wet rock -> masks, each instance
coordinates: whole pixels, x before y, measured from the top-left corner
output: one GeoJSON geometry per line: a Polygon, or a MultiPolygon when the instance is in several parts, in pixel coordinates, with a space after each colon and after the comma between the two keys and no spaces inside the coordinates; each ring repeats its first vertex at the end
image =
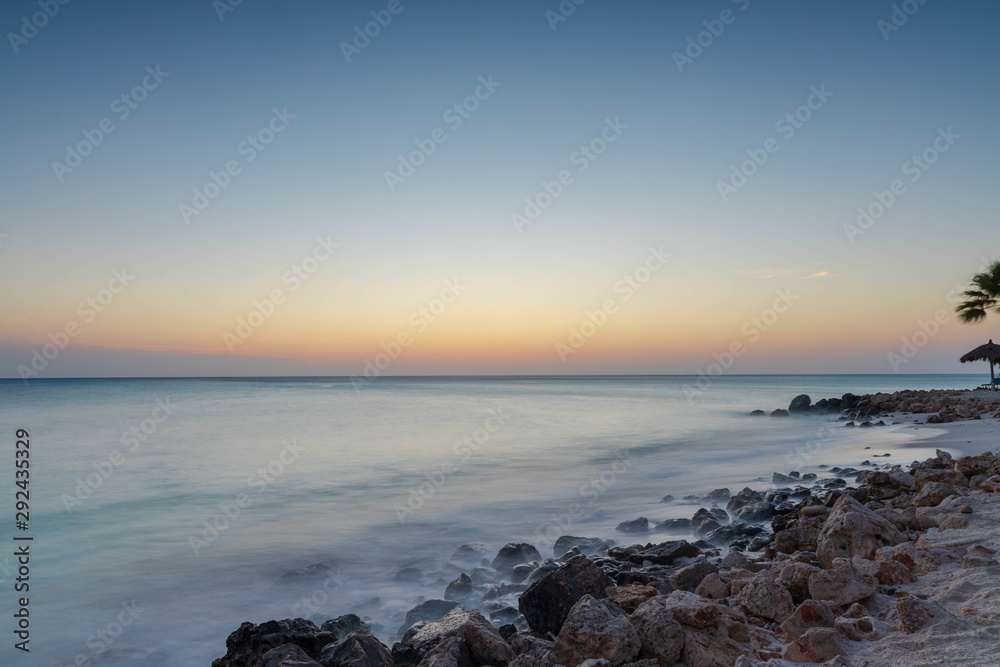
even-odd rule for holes
{"type": "Polygon", "coordinates": [[[490,584],[497,582],[499,578],[499,573],[494,569],[486,567],[476,567],[471,570],[470,574],[473,586],[478,586],[490,584]]]}
{"type": "Polygon", "coordinates": [[[460,546],[452,555],[450,560],[458,564],[471,565],[481,565],[483,561],[488,559],[489,553],[489,547],[482,543],[468,543],[460,546]]]}
{"type": "Polygon", "coordinates": [[[429,651],[420,661],[420,667],[473,667],[468,648],[459,637],[453,636],[443,640],[429,651]]]}
{"type": "Polygon", "coordinates": [[[675,618],[672,607],[668,605],[666,595],[647,600],[635,610],[631,617],[631,621],[640,640],[639,658],[658,660],[661,665],[672,665],[680,659],[684,644],[684,634],[680,624],[675,618]]]}
{"type": "Polygon", "coordinates": [[[809,593],[813,599],[827,601],[836,606],[845,606],[873,595],[878,589],[878,582],[874,576],[865,572],[852,563],[842,565],[833,569],[816,572],[809,576],[809,593]]]}
{"type": "Polygon", "coordinates": [[[474,665],[507,665],[514,657],[513,652],[493,626],[477,610],[465,611],[456,610],[439,621],[427,624],[412,637],[411,642],[418,654],[425,656],[433,649],[449,638],[458,638],[465,646],[471,661],[474,665]]]}
{"type": "Polygon", "coordinates": [[[845,655],[840,636],[834,629],[820,627],[810,629],[795,642],[785,648],[783,655],[785,659],[798,662],[821,663],[845,655]]]}
{"type": "Polygon", "coordinates": [[[509,576],[516,565],[536,561],[540,562],[543,560],[536,548],[529,544],[525,543],[509,543],[500,549],[498,553],[492,562],[491,567],[497,571],[501,576],[509,576]]]}
{"type": "Polygon", "coordinates": [[[445,590],[445,598],[449,600],[466,600],[477,596],[473,588],[472,578],[467,573],[462,573],[458,578],[448,584],[445,590]]]}
{"type": "Polygon", "coordinates": [[[797,641],[808,629],[819,627],[834,628],[836,617],[830,604],[826,602],[815,600],[804,600],[794,611],[779,627],[778,631],[787,643],[797,641]]]}
{"type": "Polygon", "coordinates": [[[779,417],[788,417],[790,413],[786,410],[782,409],[777,409],[770,413],[770,416],[779,417]]]}
{"type": "Polygon", "coordinates": [[[754,410],[749,414],[752,416],[764,416],[767,414],[764,410],[760,410],[758,410],[760,409],[754,410]]]}
{"type": "Polygon", "coordinates": [[[538,563],[534,561],[514,566],[511,572],[511,583],[518,584],[524,582],[538,567],[538,563]]]}
{"type": "Polygon", "coordinates": [[[414,624],[421,621],[432,622],[439,620],[454,610],[463,607],[460,603],[452,600],[430,599],[417,605],[407,612],[403,625],[399,629],[398,634],[402,635],[414,624]]]}
{"type": "Polygon", "coordinates": [[[658,532],[689,532],[692,528],[692,523],[691,519],[683,518],[676,518],[674,519],[669,519],[659,523],[655,526],[654,530],[658,532]]]}
{"type": "Polygon", "coordinates": [[[791,595],[777,580],[775,576],[771,571],[765,570],[757,574],[735,597],[736,602],[746,613],[780,623],[784,621],[792,614],[795,609],[791,595]]]}
{"type": "Polygon", "coordinates": [[[286,644],[295,644],[313,659],[318,658],[323,647],[335,640],[333,633],[323,632],[313,622],[300,618],[277,621],[274,620],[259,624],[245,622],[226,639],[227,655],[213,661],[212,667],[245,667],[258,665],[263,655],[269,651],[286,644]]]}
{"type": "Polygon", "coordinates": [[[646,561],[659,565],[672,565],[677,558],[698,556],[700,552],[699,548],[691,544],[686,540],[676,540],[657,544],[632,553],[622,554],[624,558],[633,563],[640,564],[646,561]]]}
{"type": "Polygon", "coordinates": [[[371,629],[368,624],[355,614],[347,614],[325,621],[320,627],[322,632],[329,633],[335,638],[330,641],[338,641],[355,632],[360,632],[371,633],[371,629]]]}
{"type": "Polygon", "coordinates": [[[641,645],[640,640],[624,611],[607,601],[586,594],[571,609],[560,630],[549,656],[549,663],[568,666],[580,665],[586,659],[605,659],[614,667],[619,667],[632,660],[638,655],[641,645]]]}
{"type": "Polygon", "coordinates": [[[727,502],[731,496],[731,491],[727,488],[721,488],[711,491],[705,498],[706,500],[718,502],[727,502]]]}
{"type": "Polygon", "coordinates": [[[415,667],[421,658],[411,644],[403,642],[396,642],[391,649],[391,654],[394,667],[415,667]]]}
{"type": "Polygon", "coordinates": [[[521,596],[518,602],[519,609],[534,632],[557,634],[573,606],[586,594],[600,599],[606,596],[606,589],[614,584],[604,570],[583,556],[577,556],[530,586],[521,596]]]}
{"type": "Polygon", "coordinates": [[[337,643],[328,645],[323,649],[319,662],[325,667],[393,667],[392,655],[387,647],[382,644],[372,634],[365,632],[355,632],[348,635],[337,643]]]}
{"type": "Polygon", "coordinates": [[[404,567],[397,572],[394,576],[394,581],[401,582],[418,582],[423,577],[423,573],[418,568],[412,567],[404,567]]]}
{"type": "Polygon", "coordinates": [[[300,648],[294,644],[284,644],[269,651],[263,655],[260,663],[261,667],[322,667],[319,663],[315,661],[300,648]]]}
{"type": "Polygon", "coordinates": [[[812,405],[811,397],[807,395],[803,394],[795,397],[791,402],[788,408],[789,412],[805,412],[809,411],[812,405]]]}
{"type": "Polygon", "coordinates": [[[900,544],[907,538],[893,523],[869,509],[847,494],[840,496],[835,502],[831,513],[824,523],[817,540],[817,558],[824,568],[832,567],[834,559],[840,557],[872,559],[879,548],[900,544]]]}
{"type": "Polygon", "coordinates": [[[569,536],[561,536],[555,542],[553,548],[553,555],[557,557],[574,547],[578,547],[583,554],[590,555],[601,554],[608,548],[614,546],[614,541],[605,539],[569,536]]]}
{"type": "Polygon", "coordinates": [[[648,519],[645,517],[640,517],[633,520],[623,521],[616,526],[617,531],[625,533],[643,533],[648,532],[649,528],[648,519]]]}

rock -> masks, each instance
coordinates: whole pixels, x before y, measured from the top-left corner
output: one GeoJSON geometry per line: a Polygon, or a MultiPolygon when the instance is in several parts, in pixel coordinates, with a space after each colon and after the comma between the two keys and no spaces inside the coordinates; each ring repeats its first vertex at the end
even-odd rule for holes
{"type": "Polygon", "coordinates": [[[732,495],[728,488],[720,488],[712,491],[705,498],[706,500],[720,502],[728,501],[732,495]]]}
{"type": "Polygon", "coordinates": [[[758,410],[754,410],[749,414],[752,416],[764,416],[767,414],[765,411],[757,409],[758,410]]]}
{"type": "Polygon", "coordinates": [[[870,617],[863,617],[861,618],[838,618],[835,622],[835,630],[840,634],[846,638],[853,641],[876,641],[883,636],[875,629],[873,621],[870,617]]]}
{"type": "Polygon", "coordinates": [[[461,600],[468,599],[476,595],[473,587],[472,578],[467,574],[463,572],[457,579],[449,583],[445,590],[445,598],[449,600],[461,600]]]}
{"type": "Polygon", "coordinates": [[[954,461],[954,470],[962,474],[967,477],[982,474],[988,471],[996,460],[995,454],[987,453],[976,456],[968,456],[959,458],[954,461]]]}
{"type": "Polygon", "coordinates": [[[541,562],[543,560],[539,552],[532,545],[524,543],[517,544],[509,543],[500,549],[497,555],[491,563],[491,567],[496,570],[502,576],[510,576],[514,566],[533,561],[541,562]]]}
{"type": "Polygon", "coordinates": [[[398,642],[392,646],[391,651],[394,667],[415,667],[420,660],[420,657],[410,643],[398,642]]]}
{"type": "Polygon", "coordinates": [[[456,563],[468,565],[481,565],[483,561],[487,559],[489,554],[489,547],[482,543],[468,543],[460,546],[452,555],[450,560],[456,563]]]}
{"type": "Polygon", "coordinates": [[[320,627],[321,632],[329,633],[335,638],[330,641],[339,641],[354,632],[362,632],[371,633],[371,629],[368,624],[355,614],[349,614],[325,621],[320,627]]]}
{"type": "Polygon", "coordinates": [[[455,610],[440,620],[426,625],[413,635],[411,642],[418,654],[425,655],[444,641],[449,638],[456,637],[462,641],[474,665],[506,665],[514,658],[514,654],[495,628],[476,610],[466,611],[455,610]]]}
{"type": "Polygon", "coordinates": [[[899,620],[898,630],[905,634],[913,634],[932,622],[940,620],[948,614],[938,606],[912,596],[897,599],[895,612],[899,620]]]}
{"type": "Polygon", "coordinates": [[[988,492],[993,493],[1000,492],[1000,475],[994,475],[986,479],[982,480],[978,483],[979,488],[988,492]]]}
{"type": "Polygon", "coordinates": [[[572,607],[586,594],[600,599],[606,596],[606,589],[614,584],[602,569],[584,556],[577,556],[530,586],[519,598],[518,606],[532,630],[536,632],[558,634],[572,607]]]}
{"type": "Polygon", "coordinates": [[[710,574],[717,573],[718,567],[706,561],[700,561],[681,568],[669,575],[668,580],[675,590],[683,591],[688,590],[694,590],[702,581],[706,577],[710,574]]]}
{"type": "Polygon", "coordinates": [[[728,570],[736,568],[745,569],[749,561],[742,553],[733,551],[726,555],[720,564],[720,569],[728,570]]]}
{"type": "Polygon", "coordinates": [[[787,645],[782,656],[787,660],[812,663],[821,663],[845,654],[839,634],[833,629],[818,627],[810,629],[794,643],[787,645]]]}
{"type": "Polygon", "coordinates": [[[589,659],[605,659],[614,667],[618,667],[633,660],[639,653],[641,646],[640,639],[625,613],[618,607],[603,599],[596,599],[590,595],[584,595],[572,608],[563,623],[549,655],[548,663],[574,667],[589,659]]]}
{"type": "Polygon", "coordinates": [[[403,625],[399,629],[398,634],[402,635],[414,624],[421,621],[431,622],[438,621],[454,610],[462,607],[461,603],[451,600],[431,599],[417,605],[407,612],[403,625]]]}
{"type": "Polygon", "coordinates": [[[765,500],[754,500],[737,509],[735,513],[735,518],[747,522],[761,522],[766,521],[772,517],[772,506],[765,500]]]}
{"type": "Polygon", "coordinates": [[[374,636],[366,632],[353,632],[337,643],[328,645],[321,652],[320,663],[325,667],[393,667],[392,656],[388,648],[379,642],[374,636]]]}
{"type": "Polygon", "coordinates": [[[213,661],[212,667],[242,667],[259,664],[264,654],[285,644],[293,644],[299,646],[311,659],[317,659],[323,647],[336,640],[335,634],[323,632],[313,622],[300,618],[277,621],[274,620],[259,624],[244,622],[237,630],[230,634],[226,641],[227,651],[226,655],[213,661]]]}
{"type": "Polygon", "coordinates": [[[970,555],[964,555],[962,562],[962,569],[969,569],[983,567],[993,567],[1000,564],[996,559],[970,555]]]}
{"type": "Polygon", "coordinates": [[[394,581],[401,582],[417,582],[423,577],[423,573],[418,568],[412,567],[404,567],[397,572],[394,576],[394,581]]]}
{"type": "Polygon", "coordinates": [[[966,518],[958,515],[950,514],[939,517],[937,524],[940,532],[948,530],[967,528],[969,525],[969,520],[966,518]]]}
{"type": "Polygon", "coordinates": [[[871,596],[878,590],[878,582],[874,576],[866,573],[853,564],[844,564],[834,569],[815,572],[809,576],[809,592],[813,599],[828,601],[834,606],[844,606],[871,596]]]}
{"type": "Polygon", "coordinates": [[[788,591],[794,603],[799,603],[809,597],[808,582],[811,575],[815,572],[819,572],[821,569],[807,563],[793,562],[788,562],[776,567],[778,583],[788,591]]]}
{"type": "Polygon", "coordinates": [[[625,533],[643,533],[648,532],[649,528],[647,517],[638,517],[640,518],[619,523],[616,527],[617,531],[625,533]]]}
{"type": "Polygon", "coordinates": [[[555,542],[553,548],[553,555],[558,557],[574,547],[578,547],[583,554],[590,555],[601,554],[608,548],[615,545],[614,541],[605,539],[568,536],[561,536],[555,542]]]}
{"type": "MultiPolygon", "coordinates": [[[[681,624],[684,635],[684,645],[681,656],[682,661],[689,667],[717,667],[731,665],[743,655],[755,653],[754,638],[745,616],[741,611],[705,600],[692,593],[676,591],[662,598],[662,604],[673,612],[674,618],[681,624]]],[[[652,604],[659,597],[644,604],[652,604]]]]}
{"type": "Polygon", "coordinates": [[[322,667],[319,663],[310,658],[301,648],[294,644],[284,644],[269,651],[263,655],[260,663],[261,667],[322,667]]]}
{"type": "Polygon", "coordinates": [[[905,541],[906,537],[893,523],[869,509],[849,495],[845,494],[837,499],[830,514],[824,523],[817,540],[817,558],[824,568],[832,567],[834,559],[840,557],[872,559],[878,549],[887,546],[894,546],[905,541]]]}
{"type": "Polygon", "coordinates": [[[918,507],[936,507],[946,498],[954,494],[954,489],[952,486],[938,482],[927,482],[913,499],[912,504],[918,507]]]}
{"type": "Polygon", "coordinates": [[[467,646],[459,637],[453,636],[443,640],[426,654],[419,663],[420,667],[473,667],[467,646]]]}
{"type": "Polygon", "coordinates": [[[711,573],[705,577],[695,590],[696,594],[702,597],[719,600],[729,597],[729,588],[727,583],[722,579],[718,573],[711,573]]]}
{"type": "Polygon", "coordinates": [[[779,626],[778,630],[786,643],[794,642],[810,629],[818,627],[834,628],[836,616],[829,603],[816,600],[806,600],[799,605],[788,619],[779,626]]]}
{"type": "Polygon", "coordinates": [[[812,403],[810,396],[803,394],[795,397],[791,402],[788,408],[789,412],[806,412],[810,410],[812,403]]]}
{"type": "Polygon", "coordinates": [[[639,657],[643,659],[656,659],[663,665],[674,665],[680,658],[684,644],[684,634],[681,626],[675,618],[671,607],[667,603],[666,595],[650,599],[639,606],[632,614],[631,621],[641,642],[639,657]]]}
{"type": "Polygon", "coordinates": [[[478,586],[496,583],[499,579],[499,573],[494,569],[486,567],[476,567],[471,570],[470,574],[473,586],[478,586]]]}
{"type": "Polygon", "coordinates": [[[791,595],[776,579],[775,575],[769,569],[758,573],[735,597],[736,602],[746,613],[780,623],[786,620],[793,613],[795,609],[791,595]]]}
{"type": "Polygon", "coordinates": [[[525,655],[541,660],[547,656],[553,645],[552,641],[538,637],[528,633],[518,632],[510,637],[508,640],[509,645],[516,655],[520,656],[525,655]]]}
{"type": "Polygon", "coordinates": [[[829,512],[829,508],[822,505],[810,505],[802,508],[800,512],[801,516],[808,517],[813,517],[824,516],[829,512]]]}
{"type": "Polygon", "coordinates": [[[691,519],[683,518],[676,518],[666,520],[656,525],[654,530],[660,532],[670,532],[674,531],[679,532],[687,532],[691,531],[692,525],[691,519]]]}
{"type": "Polygon", "coordinates": [[[510,578],[512,584],[519,584],[525,581],[534,571],[538,569],[538,563],[533,561],[533,562],[517,565],[513,567],[510,578]]]}
{"type": "Polygon", "coordinates": [[[887,560],[885,561],[880,561],[875,576],[879,584],[887,586],[897,586],[914,582],[918,579],[909,568],[900,562],[893,560],[887,560]]]}
{"type": "Polygon", "coordinates": [[[913,476],[914,481],[914,485],[917,490],[922,490],[927,483],[936,482],[955,487],[968,487],[968,478],[963,474],[954,470],[940,469],[918,469],[913,476]]]}
{"type": "Polygon", "coordinates": [[[777,409],[770,413],[770,416],[781,417],[785,417],[789,416],[789,412],[783,409],[777,409]]]}
{"type": "Polygon", "coordinates": [[[701,552],[699,548],[684,540],[676,540],[657,544],[636,552],[625,555],[628,561],[641,565],[645,561],[660,565],[672,565],[677,558],[698,556],[701,552]]]}
{"type": "Polygon", "coordinates": [[[611,586],[606,589],[606,598],[623,609],[627,613],[632,613],[640,605],[647,600],[658,595],[659,591],[651,586],[636,584],[611,586]]]}
{"type": "Polygon", "coordinates": [[[788,485],[798,483],[800,478],[788,476],[777,472],[772,473],[772,483],[778,485],[788,485]]]}

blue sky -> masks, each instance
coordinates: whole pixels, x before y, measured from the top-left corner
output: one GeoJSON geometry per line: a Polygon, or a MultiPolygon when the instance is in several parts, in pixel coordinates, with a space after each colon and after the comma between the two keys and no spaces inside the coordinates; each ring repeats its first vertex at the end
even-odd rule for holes
{"type": "MultiPolygon", "coordinates": [[[[469,281],[471,291],[393,367],[393,372],[692,372],[735,339],[747,318],[767,307],[775,289],[796,286],[806,299],[746,360],[745,372],[885,371],[887,354],[921,321],[947,304],[944,296],[994,252],[998,126],[996,3],[927,1],[886,39],[877,24],[894,14],[889,2],[585,2],[553,30],[546,16],[559,2],[408,2],[349,64],[340,46],[390,3],[269,2],[245,0],[221,19],[211,1],[67,3],[15,53],[9,38],[40,5],[17,0],[0,8],[6,51],[0,54],[3,218],[0,226],[0,377],[17,377],[17,367],[121,266],[134,267],[138,280],[44,372],[100,376],[113,358],[119,373],[164,375],[180,360],[209,374],[238,374],[241,364],[223,345],[223,334],[323,236],[332,235],[343,251],[240,349],[245,366],[350,375],[452,276],[469,281]],[[652,243],[672,249],[672,265],[566,365],[553,349],[622,274],[634,268],[652,243]],[[903,164],[949,126],[960,138],[853,244],[842,228],[902,174],[903,164]],[[563,170],[573,171],[573,181],[535,223],[518,233],[510,219],[563,170]],[[386,184],[385,173],[440,127],[448,137],[394,192],[386,184]],[[771,137],[779,147],[728,201],[719,196],[718,183],[771,137]],[[116,128],[60,182],[51,165],[108,117],[116,128]],[[178,210],[231,160],[241,171],[188,225],[178,210]],[[628,128],[580,173],[570,160],[580,146],[598,137],[609,118],[628,128]],[[269,123],[276,108],[295,117],[251,163],[238,147],[269,123]],[[807,102],[814,86],[833,93],[790,138],[781,136],[774,124],[807,102]],[[168,73],[123,120],[111,109],[115,99],[142,82],[149,67],[168,73]],[[457,128],[448,127],[445,111],[474,93],[482,76],[500,83],[457,128]],[[680,73],[673,57],[722,15],[733,20],[680,73]],[[818,356],[809,339],[830,351],[818,356]]],[[[905,370],[955,372],[954,358],[996,327],[949,327],[905,370]]]]}

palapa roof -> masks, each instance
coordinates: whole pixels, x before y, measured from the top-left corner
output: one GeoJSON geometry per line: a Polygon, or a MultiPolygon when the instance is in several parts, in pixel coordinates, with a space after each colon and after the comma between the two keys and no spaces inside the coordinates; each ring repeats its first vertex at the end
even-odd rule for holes
{"type": "Polygon", "coordinates": [[[980,346],[974,349],[961,357],[960,361],[964,363],[976,361],[988,361],[992,363],[1000,363],[1000,345],[994,344],[991,338],[988,343],[980,346]]]}

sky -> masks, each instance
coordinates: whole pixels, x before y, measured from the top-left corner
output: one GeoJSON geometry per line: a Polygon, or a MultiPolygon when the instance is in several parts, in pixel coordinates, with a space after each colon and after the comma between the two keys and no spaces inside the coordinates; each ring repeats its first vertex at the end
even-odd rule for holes
{"type": "Polygon", "coordinates": [[[774,1],[661,2],[588,0],[441,2],[414,0],[362,2],[191,0],[163,2],[11,0],[0,7],[0,138],[0,378],[157,376],[699,373],[717,365],[729,373],[986,373],[956,359],[1000,332],[1000,314],[979,325],[958,324],[953,311],[960,289],[997,253],[999,4],[992,2],[774,1]]]}

